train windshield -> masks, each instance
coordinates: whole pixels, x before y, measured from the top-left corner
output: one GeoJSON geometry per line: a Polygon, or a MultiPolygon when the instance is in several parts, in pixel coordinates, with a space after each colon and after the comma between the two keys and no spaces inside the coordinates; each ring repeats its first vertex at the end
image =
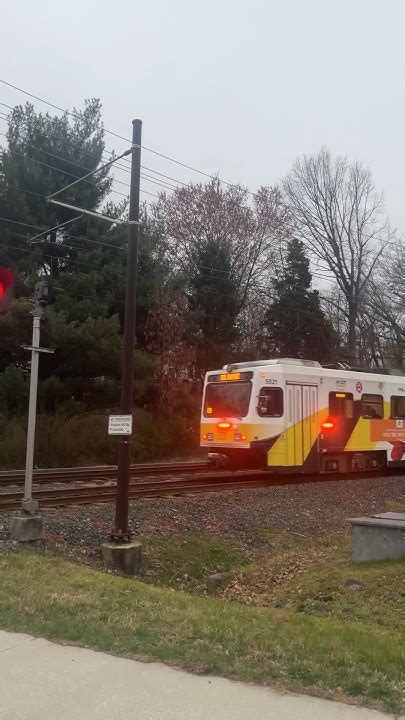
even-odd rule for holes
{"type": "Polygon", "coordinates": [[[241,418],[245,417],[248,413],[252,387],[250,382],[235,382],[217,383],[207,384],[204,403],[204,417],[236,417],[241,418]]]}

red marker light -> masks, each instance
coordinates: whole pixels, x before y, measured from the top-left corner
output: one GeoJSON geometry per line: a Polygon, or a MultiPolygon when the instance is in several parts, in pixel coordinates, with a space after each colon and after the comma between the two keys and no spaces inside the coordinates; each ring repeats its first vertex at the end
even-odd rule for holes
{"type": "Polygon", "coordinates": [[[221,422],[217,424],[217,427],[221,429],[229,429],[231,426],[232,425],[228,422],[221,422]]]}
{"type": "Polygon", "coordinates": [[[0,311],[6,310],[12,298],[13,285],[14,281],[14,277],[12,271],[8,268],[0,267],[0,311]]]}
{"type": "Polygon", "coordinates": [[[335,424],[334,422],[330,421],[324,421],[326,422],[322,423],[322,427],[323,429],[327,429],[329,430],[334,428],[335,424]]]}

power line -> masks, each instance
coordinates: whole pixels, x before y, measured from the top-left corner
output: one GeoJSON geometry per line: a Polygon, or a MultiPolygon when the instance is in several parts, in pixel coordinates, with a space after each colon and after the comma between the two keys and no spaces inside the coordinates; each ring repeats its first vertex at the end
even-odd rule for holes
{"type": "MultiPolygon", "coordinates": [[[[212,180],[216,180],[224,184],[229,187],[233,187],[238,188],[239,186],[233,183],[223,180],[217,176],[211,174],[194,167],[165,154],[143,145],[142,144],[142,149],[153,154],[194,172],[202,175],[212,180]]],[[[5,85],[12,88],[53,108],[76,119],[81,120],[83,119],[81,115],[62,108],[59,106],[4,80],[0,79],[0,82],[5,85]]],[[[131,142],[131,140],[117,133],[106,128],[103,131],[125,142],[131,142]]],[[[255,197],[255,193],[248,190],[248,194],[255,197]]]]}
{"type": "MultiPolygon", "coordinates": [[[[12,190],[16,191],[39,197],[42,199],[47,200],[46,196],[43,194],[38,193],[28,190],[11,185],[7,184],[6,187],[7,190],[12,190]]],[[[150,205],[152,204],[145,202],[147,201],[143,201],[143,205],[150,205]]]]}
{"type": "MultiPolygon", "coordinates": [[[[31,144],[27,143],[27,146],[31,147],[52,157],[59,159],[87,170],[89,169],[77,162],[68,159],[37,147],[31,144]]],[[[155,170],[146,166],[141,165],[141,168],[148,171],[186,187],[190,187],[192,183],[186,183],[178,179],[155,170]]],[[[157,185],[164,187],[165,189],[172,190],[176,189],[176,187],[144,174],[140,174],[142,178],[157,185]]],[[[129,174],[131,172],[129,168],[117,163],[116,167],[129,174]]],[[[129,184],[114,178],[113,181],[129,188],[129,184]]],[[[6,116],[0,118],[6,122],[10,122],[6,116]]],[[[121,158],[122,162],[131,162],[125,158],[121,158]]],[[[102,151],[103,156],[107,155],[109,151],[102,151]]],[[[7,138],[7,136],[3,133],[0,134],[7,138]]],[[[235,186],[229,183],[225,183],[231,186],[235,186]]],[[[215,176],[208,175],[213,179],[215,176]]],[[[1,104],[5,105],[5,103],[0,103],[1,104]]],[[[11,106],[6,105],[11,108],[11,106]]]]}
{"type": "MultiPolygon", "coordinates": [[[[65,175],[69,175],[86,183],[98,188],[98,184],[74,174],[69,171],[65,171],[33,158],[25,153],[21,153],[17,151],[7,149],[0,145],[0,148],[4,152],[26,158],[26,159],[59,173],[65,175]]],[[[109,191],[124,197],[127,197],[127,194],[118,191],[113,189],[109,191]]],[[[65,188],[61,188],[62,191],[65,188]]]]}
{"type": "Polygon", "coordinates": [[[158,198],[160,197],[156,194],[148,191],[142,190],[140,191],[151,196],[156,197],[154,198],[158,198]]]}
{"type": "Polygon", "coordinates": [[[28,227],[35,229],[42,230],[46,230],[46,228],[39,226],[33,225],[19,221],[13,220],[14,219],[4,218],[0,217],[0,221],[8,222],[10,223],[22,225],[28,227]]]}
{"type": "Polygon", "coordinates": [[[46,196],[42,194],[31,191],[7,184],[6,187],[7,190],[11,189],[12,190],[25,193],[28,194],[42,198],[42,199],[46,200],[46,196]]]}
{"type": "MultiPolygon", "coordinates": [[[[27,146],[39,152],[42,152],[47,155],[88,171],[90,171],[90,169],[77,162],[38,147],[30,143],[26,143],[27,146]]],[[[69,171],[65,171],[37,160],[24,153],[24,154],[9,148],[3,148],[3,150],[9,153],[23,156],[32,161],[66,175],[70,175],[75,178],[80,179],[80,177],[69,171]]],[[[147,181],[170,190],[176,189],[172,186],[155,179],[147,175],[141,174],[141,177],[147,181]]],[[[129,188],[130,184],[122,181],[114,177],[111,178],[113,183],[119,184],[129,188]]],[[[113,189],[109,191],[127,197],[128,195],[113,189]]],[[[83,178],[84,182],[97,186],[98,184],[83,178]]],[[[0,133],[1,136],[7,139],[7,135],[4,133],[0,133]]],[[[141,192],[148,194],[153,194],[142,189],[141,192]]],[[[130,170],[126,170],[126,168],[120,168],[122,169],[130,173],[130,170]]],[[[0,118],[5,121],[10,122],[5,118],[0,118]]],[[[103,152],[102,155],[107,154],[103,152]]],[[[117,167],[122,167],[118,165],[117,167]]]]}
{"type": "MultiPolygon", "coordinates": [[[[78,246],[72,246],[65,243],[55,243],[44,239],[40,241],[43,244],[47,244],[52,245],[52,247],[63,249],[69,249],[85,253],[91,253],[98,256],[105,258],[105,254],[96,252],[94,250],[88,249],[78,246]]],[[[6,235],[1,235],[1,237],[7,238],[11,237],[30,242],[31,238],[28,237],[19,233],[8,232],[6,235]]],[[[108,248],[113,248],[119,252],[124,252],[125,248],[107,245],[108,248]]],[[[39,247],[40,243],[34,243],[42,253],[42,249],[43,248],[39,247]]],[[[32,252],[35,252],[36,247],[32,246],[32,252]]],[[[111,257],[111,260],[117,259],[112,257],[111,257]]]]}
{"type": "MultiPolygon", "coordinates": [[[[117,246],[88,238],[87,236],[77,236],[66,232],[65,237],[82,241],[96,244],[106,248],[115,250],[119,252],[126,252],[126,247],[117,246]]],[[[95,252],[79,246],[72,246],[68,245],[64,242],[60,244],[51,243],[44,240],[44,244],[52,244],[52,246],[60,248],[65,248],[81,252],[95,252]]],[[[35,229],[50,231],[51,229],[42,228],[41,226],[29,225],[29,224],[0,217],[0,221],[3,221],[18,224],[35,229]]],[[[8,234],[1,237],[7,237],[12,236],[29,242],[31,238],[28,237],[19,233],[12,233],[8,232],[8,234]]],[[[149,255],[140,251],[139,255],[148,269],[153,271],[153,267],[150,264],[146,262],[145,257],[149,257],[149,255]]],[[[101,253],[93,253],[102,257],[106,257],[101,253]]],[[[73,262],[70,258],[68,262],[73,262]]],[[[109,258],[113,260],[117,258],[109,258]]]]}
{"type": "Polygon", "coordinates": [[[59,291],[61,295],[67,295],[72,298],[76,299],[76,298],[96,300],[100,302],[113,305],[118,304],[125,306],[125,301],[113,298],[110,300],[104,299],[106,298],[101,298],[96,295],[87,295],[79,293],[71,293],[63,288],[59,291]]]}
{"type": "MultiPolygon", "coordinates": [[[[4,80],[0,79],[1,83],[18,91],[51,107],[78,120],[83,120],[82,115],[72,112],[46,100],[15,85],[4,80]]],[[[104,131],[111,135],[117,138],[125,141],[131,143],[131,140],[105,128],[104,127],[104,131]]]]}
{"type": "MultiPolygon", "coordinates": [[[[92,264],[70,259],[60,255],[54,255],[47,253],[43,253],[41,250],[41,256],[43,257],[55,259],[65,261],[70,264],[73,264],[88,267],[94,270],[102,272],[107,272],[109,275],[111,271],[106,268],[97,266],[92,264]]],[[[22,248],[1,243],[0,248],[7,248],[7,249],[30,254],[34,254],[36,250],[30,250],[22,248]]],[[[126,277],[126,273],[118,271],[116,274],[126,277]]],[[[59,247],[64,247],[62,246],[56,246],[59,247]]],[[[63,271],[63,268],[60,269],[63,271]]]]}
{"type": "Polygon", "coordinates": [[[143,165],[141,165],[141,168],[150,172],[152,172],[157,175],[161,176],[165,178],[173,181],[181,185],[189,187],[191,186],[191,183],[186,183],[180,180],[167,175],[159,172],[153,169],[143,165]]]}
{"type": "Polygon", "coordinates": [[[140,177],[148,182],[150,182],[157,185],[157,186],[162,187],[169,190],[177,190],[176,186],[172,185],[167,184],[169,183],[164,183],[150,176],[149,176],[142,173],[141,172],[140,177]]]}
{"type": "MultiPolygon", "coordinates": [[[[92,243],[96,243],[102,246],[114,249],[122,250],[126,248],[121,248],[115,245],[110,244],[100,241],[91,239],[86,236],[80,236],[74,235],[70,233],[65,233],[65,236],[70,238],[92,243]]],[[[32,225],[20,221],[16,221],[8,218],[4,218],[0,217],[0,221],[8,222],[10,223],[22,225],[34,229],[48,231],[50,230],[41,226],[32,225]]],[[[20,235],[20,237],[29,240],[29,237],[20,235]]]]}
{"type": "MultiPolygon", "coordinates": [[[[29,147],[39,152],[42,152],[47,155],[56,159],[62,160],[62,161],[83,169],[89,171],[90,169],[82,165],[76,161],[73,161],[65,157],[52,153],[51,152],[33,145],[29,143],[25,143],[27,147],[29,147]]],[[[112,177],[113,182],[115,182],[129,188],[130,184],[119,180],[112,177]]],[[[68,171],[61,171],[67,174],[72,175],[72,177],[80,177],[75,175],[68,171]]],[[[7,135],[4,133],[0,133],[0,136],[5,137],[7,140],[7,135]]],[[[7,151],[11,153],[16,152],[8,148],[7,151]]]]}

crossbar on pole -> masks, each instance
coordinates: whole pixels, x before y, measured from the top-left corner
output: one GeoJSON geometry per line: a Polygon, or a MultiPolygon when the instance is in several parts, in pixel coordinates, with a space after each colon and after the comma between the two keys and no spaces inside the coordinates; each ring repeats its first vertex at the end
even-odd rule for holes
{"type": "Polygon", "coordinates": [[[84,180],[98,172],[108,167],[113,164],[120,159],[132,153],[132,147],[120,155],[93,170],[57,191],[47,198],[49,200],[69,188],[84,180]]]}
{"type": "Polygon", "coordinates": [[[123,220],[111,218],[100,213],[98,213],[84,209],[59,201],[55,200],[51,198],[47,198],[47,202],[56,205],[64,207],[72,210],[81,212],[83,214],[107,221],[113,224],[127,225],[127,222],[123,220]]]}

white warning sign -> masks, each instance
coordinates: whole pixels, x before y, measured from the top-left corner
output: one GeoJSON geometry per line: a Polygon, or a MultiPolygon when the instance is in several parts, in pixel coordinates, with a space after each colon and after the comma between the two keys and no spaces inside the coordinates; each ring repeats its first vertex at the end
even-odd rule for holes
{"type": "Polygon", "coordinates": [[[110,415],[108,425],[108,435],[132,435],[132,415],[110,415]]]}

